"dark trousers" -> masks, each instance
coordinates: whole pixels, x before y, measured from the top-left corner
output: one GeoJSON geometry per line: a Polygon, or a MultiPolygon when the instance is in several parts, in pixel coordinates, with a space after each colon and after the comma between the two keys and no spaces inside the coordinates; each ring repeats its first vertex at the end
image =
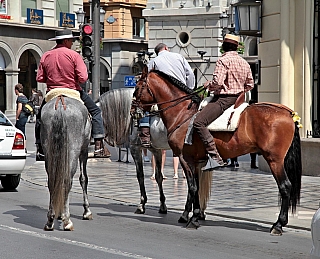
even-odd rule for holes
{"type": "MultiPolygon", "coordinates": [[[[25,126],[26,125],[28,118],[28,116],[23,114],[20,114],[19,118],[20,119],[16,120],[15,127],[22,131],[25,136],[26,139],[25,126]]],[[[23,113],[22,111],[21,113],[23,113]]]]}
{"type": "MultiPolygon", "coordinates": [[[[80,92],[80,97],[86,107],[87,107],[88,111],[92,117],[92,130],[91,134],[92,138],[96,139],[100,139],[105,137],[104,131],[103,122],[100,109],[96,104],[88,95],[84,90],[78,92],[80,92]]],[[[35,126],[35,134],[36,144],[40,144],[40,135],[41,115],[41,111],[46,102],[44,99],[42,103],[36,118],[37,118],[35,126]]]]}
{"type": "Polygon", "coordinates": [[[206,144],[213,141],[213,138],[210,132],[207,127],[207,126],[219,117],[222,113],[236,102],[238,96],[237,96],[218,95],[213,98],[211,102],[206,105],[197,115],[195,119],[193,124],[195,132],[197,132],[204,144],[206,144]]]}

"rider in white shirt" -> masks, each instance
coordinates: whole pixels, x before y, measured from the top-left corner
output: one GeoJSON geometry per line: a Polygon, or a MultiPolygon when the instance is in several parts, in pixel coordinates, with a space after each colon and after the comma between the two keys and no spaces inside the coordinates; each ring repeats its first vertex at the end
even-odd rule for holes
{"type": "MultiPolygon", "coordinates": [[[[149,63],[148,68],[149,71],[153,70],[157,70],[175,78],[188,87],[188,88],[193,89],[195,88],[195,77],[193,71],[190,66],[186,59],[181,55],[177,53],[170,52],[168,46],[163,43],[159,43],[154,49],[157,56],[149,63]]],[[[141,132],[139,135],[141,142],[142,147],[146,148],[150,147],[150,130],[149,117],[144,117],[140,123],[139,128],[141,132]]]]}

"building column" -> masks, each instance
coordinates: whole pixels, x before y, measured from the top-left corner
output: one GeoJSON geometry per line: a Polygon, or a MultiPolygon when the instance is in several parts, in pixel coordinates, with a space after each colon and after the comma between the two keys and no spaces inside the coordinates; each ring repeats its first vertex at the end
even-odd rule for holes
{"type": "Polygon", "coordinates": [[[294,50],[294,34],[295,36],[294,27],[294,4],[289,0],[281,0],[280,29],[280,103],[285,105],[293,109],[294,107],[294,73],[291,72],[294,71],[294,67],[293,58],[290,52],[294,50]]]}
{"type": "Polygon", "coordinates": [[[14,90],[15,85],[18,84],[18,79],[19,71],[17,70],[13,71],[15,70],[8,71],[10,70],[5,70],[6,74],[6,109],[5,113],[9,115],[17,113],[16,112],[16,98],[14,90]]]}
{"type": "Polygon", "coordinates": [[[313,46],[313,33],[311,29],[312,27],[313,29],[314,13],[313,1],[305,1],[305,8],[306,16],[305,14],[306,19],[304,25],[305,29],[305,33],[304,40],[305,38],[304,54],[305,52],[304,59],[304,86],[303,113],[301,114],[302,120],[301,122],[303,125],[304,130],[302,135],[305,136],[307,130],[312,130],[312,115],[311,110],[313,98],[312,100],[312,92],[313,80],[311,72],[312,68],[313,46]]]}

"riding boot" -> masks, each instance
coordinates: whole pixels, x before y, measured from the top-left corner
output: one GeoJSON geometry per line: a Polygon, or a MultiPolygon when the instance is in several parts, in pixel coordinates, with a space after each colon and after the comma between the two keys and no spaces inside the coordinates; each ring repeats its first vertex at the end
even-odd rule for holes
{"type": "Polygon", "coordinates": [[[105,146],[103,142],[103,139],[95,139],[95,146],[94,157],[97,158],[107,158],[111,156],[111,154],[109,150],[105,146]]]}
{"type": "Polygon", "coordinates": [[[150,127],[140,127],[140,129],[141,133],[139,135],[141,143],[141,146],[144,148],[149,148],[151,147],[150,134],[150,127]]]}
{"type": "Polygon", "coordinates": [[[41,143],[37,143],[39,144],[36,144],[37,151],[36,152],[36,161],[45,161],[45,157],[43,149],[41,143]]]}
{"type": "Polygon", "coordinates": [[[36,119],[35,128],[35,142],[37,150],[36,153],[36,161],[44,161],[44,152],[41,144],[40,135],[41,121],[40,119],[36,119]]]}
{"type": "Polygon", "coordinates": [[[206,166],[202,168],[203,171],[210,170],[220,166],[224,166],[224,162],[217,150],[214,140],[212,138],[212,140],[204,142],[206,150],[209,156],[208,155],[208,160],[206,166]]]}

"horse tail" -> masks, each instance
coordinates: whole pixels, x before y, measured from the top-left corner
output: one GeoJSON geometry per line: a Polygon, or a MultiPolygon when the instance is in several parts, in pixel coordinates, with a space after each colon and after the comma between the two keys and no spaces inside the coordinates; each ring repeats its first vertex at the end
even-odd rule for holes
{"type": "Polygon", "coordinates": [[[114,146],[118,146],[123,144],[127,142],[129,138],[130,132],[131,119],[130,112],[133,94],[134,89],[128,88],[122,88],[120,89],[114,89],[107,92],[101,95],[99,99],[101,111],[102,111],[103,123],[104,125],[106,138],[105,139],[109,145],[114,146]]]}
{"type": "Polygon", "coordinates": [[[58,108],[53,117],[50,132],[47,137],[47,148],[46,157],[47,163],[48,181],[48,185],[50,193],[50,197],[53,208],[55,212],[56,217],[60,216],[64,209],[64,206],[69,192],[71,188],[71,179],[69,167],[69,155],[68,148],[69,144],[67,132],[67,124],[62,107],[58,108]]]}
{"type": "Polygon", "coordinates": [[[288,177],[292,185],[290,196],[290,204],[293,214],[296,210],[296,207],[300,200],[301,181],[302,173],[301,150],[300,136],[299,131],[298,122],[295,122],[295,131],[293,139],[290,147],[286,155],[284,162],[284,167],[288,177]]]}
{"type": "Polygon", "coordinates": [[[211,194],[212,178],[212,173],[211,171],[207,171],[203,172],[202,170],[199,170],[199,189],[198,191],[200,206],[201,211],[205,211],[206,207],[207,209],[207,204],[210,199],[211,194]]]}

